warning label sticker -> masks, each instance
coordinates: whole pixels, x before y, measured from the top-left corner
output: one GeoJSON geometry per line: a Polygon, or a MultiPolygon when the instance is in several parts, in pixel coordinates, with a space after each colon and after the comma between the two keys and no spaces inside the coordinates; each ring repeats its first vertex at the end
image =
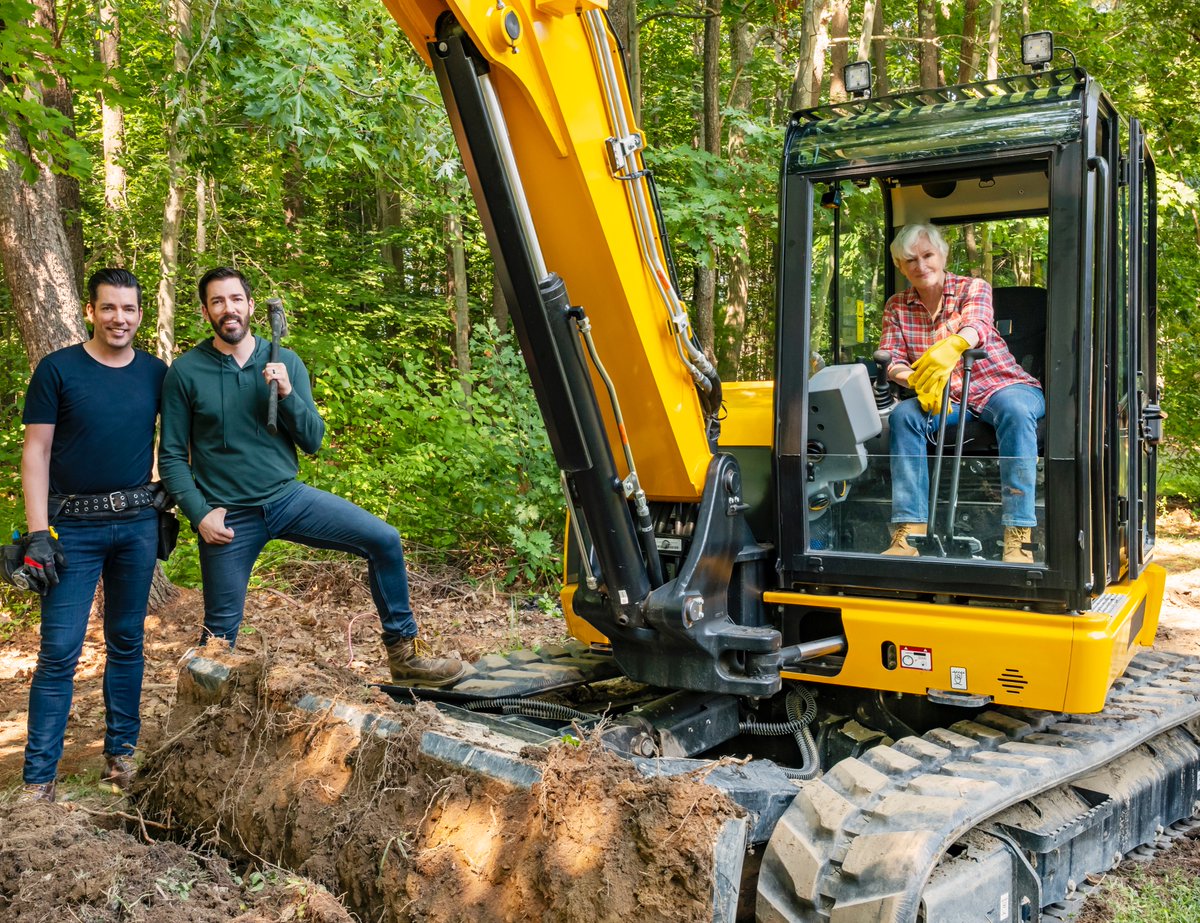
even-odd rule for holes
{"type": "Polygon", "coordinates": [[[928,648],[909,647],[903,646],[900,649],[900,667],[907,669],[932,671],[932,650],[928,648]]]}

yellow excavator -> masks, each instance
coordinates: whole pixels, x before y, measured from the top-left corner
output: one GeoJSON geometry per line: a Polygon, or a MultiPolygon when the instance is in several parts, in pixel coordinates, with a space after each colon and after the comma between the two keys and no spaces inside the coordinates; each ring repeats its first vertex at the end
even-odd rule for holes
{"type": "MultiPolygon", "coordinates": [[[[564,612],[593,665],[606,664],[647,691],[641,700],[614,707],[604,740],[631,758],[684,767],[725,754],[754,754],[729,791],[752,816],[743,849],[727,851],[713,919],[734,919],[738,900],[762,921],[1029,921],[1067,915],[1089,877],[1191,817],[1198,793],[1200,669],[1189,659],[1153,652],[1165,574],[1153,563],[1156,450],[1162,435],[1155,353],[1155,172],[1140,123],[1123,117],[1083,68],[1052,68],[1053,36],[1025,36],[1028,72],[971,84],[870,97],[870,74],[848,74],[853,98],[793,114],[782,140],[774,380],[723,384],[694,337],[678,288],[641,134],[632,113],[621,51],[599,0],[384,0],[390,12],[437,76],[561,475],[569,512],[564,612]],[[935,225],[949,244],[954,271],[990,281],[995,325],[1016,361],[1040,383],[1048,410],[1038,434],[1035,525],[1016,556],[1004,554],[997,434],[984,424],[942,425],[929,451],[930,517],[914,556],[887,556],[893,471],[888,422],[904,393],[886,377],[890,356],[878,352],[885,300],[903,287],[888,248],[902,226],[935,225]]],[[[495,692],[478,674],[442,699],[495,692]]]]}

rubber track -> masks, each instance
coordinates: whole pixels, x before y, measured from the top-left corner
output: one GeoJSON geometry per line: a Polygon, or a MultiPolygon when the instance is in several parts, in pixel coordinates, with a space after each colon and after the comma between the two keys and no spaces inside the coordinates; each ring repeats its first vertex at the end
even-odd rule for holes
{"type": "Polygon", "coordinates": [[[860,758],[840,761],[819,780],[805,784],[777,825],[765,852],[759,878],[756,916],[759,923],[827,921],[831,923],[910,923],[917,919],[921,891],[943,853],[968,830],[1002,810],[1091,771],[1170,728],[1200,716],[1200,660],[1168,653],[1146,652],[1138,655],[1110,692],[1104,712],[1093,715],[1069,715],[1023,709],[995,708],[967,721],[871,749],[860,758]]]}

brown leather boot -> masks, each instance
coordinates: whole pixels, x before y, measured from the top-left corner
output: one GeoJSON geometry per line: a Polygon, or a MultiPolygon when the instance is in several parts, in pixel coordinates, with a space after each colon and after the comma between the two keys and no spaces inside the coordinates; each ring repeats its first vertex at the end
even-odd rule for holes
{"type": "Polygon", "coordinates": [[[18,796],[18,801],[22,803],[35,802],[44,802],[51,803],[55,802],[56,786],[56,780],[45,783],[25,783],[18,796]]]}
{"type": "Polygon", "coordinates": [[[1002,560],[1008,563],[1034,564],[1034,558],[1032,550],[1028,547],[1031,543],[1031,528],[1023,527],[1004,527],[1003,553],[1002,560]]]}
{"type": "Polygon", "coordinates": [[[926,523],[895,523],[892,527],[891,545],[881,554],[895,556],[919,556],[919,551],[908,543],[907,536],[925,536],[927,531],[926,523]]]}
{"type": "Polygon", "coordinates": [[[123,791],[127,789],[132,782],[136,771],[136,765],[132,757],[127,755],[115,755],[105,753],[105,770],[101,777],[102,782],[110,784],[123,791]]]}
{"type": "Polygon", "coordinates": [[[460,678],[466,671],[465,665],[458,659],[433,657],[430,648],[421,640],[413,638],[385,645],[392,681],[397,684],[431,687],[439,687],[451,684],[460,678]]]}

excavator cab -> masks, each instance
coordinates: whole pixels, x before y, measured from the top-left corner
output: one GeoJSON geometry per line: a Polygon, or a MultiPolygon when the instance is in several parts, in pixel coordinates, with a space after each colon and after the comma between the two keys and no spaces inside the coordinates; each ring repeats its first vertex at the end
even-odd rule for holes
{"type": "Polygon", "coordinates": [[[1123,121],[1094,82],[1081,70],[1069,69],[824,107],[798,113],[790,125],[784,159],[778,299],[775,465],[781,484],[807,483],[828,462],[824,420],[812,409],[810,369],[785,357],[815,355],[828,366],[862,365],[874,382],[882,432],[866,444],[868,464],[854,477],[831,480],[818,491],[777,490],[780,562],[785,584],[912,592],[932,589],[976,599],[1003,599],[1053,610],[1084,610],[1108,584],[1138,577],[1154,543],[1154,475],[1158,420],[1154,332],[1154,168],[1137,121],[1123,121]],[[996,326],[1017,362],[1041,384],[1048,411],[1039,429],[1032,565],[1001,562],[1000,467],[1016,461],[998,457],[995,433],[983,423],[965,426],[961,458],[954,459],[955,426],[939,459],[930,445],[931,478],[941,495],[931,497],[930,533],[936,537],[915,561],[880,556],[887,546],[892,483],[886,424],[901,395],[881,374],[888,357],[877,357],[884,302],[906,286],[887,249],[897,231],[908,224],[933,224],[950,245],[947,271],[985,279],[992,288],[996,326]]]}
{"type": "Polygon", "coordinates": [[[777,361],[768,434],[765,384],[726,386],[730,412],[721,447],[740,460],[754,508],[746,516],[759,535],[770,507],[779,582],[763,597],[786,646],[845,636],[846,649],[783,671],[786,678],[920,694],[964,705],[998,702],[1086,711],[1100,709],[1111,681],[1153,636],[1163,574],[1148,564],[1154,541],[1156,447],[1162,433],[1155,365],[1155,170],[1138,121],[1123,119],[1086,71],[1072,68],[818,107],[793,116],[783,157],[776,321],[777,361]],[[880,341],[885,301],[908,286],[888,250],[901,227],[933,224],[949,245],[947,271],[990,283],[995,323],[1009,352],[1045,395],[1046,413],[1038,427],[1033,528],[1022,561],[1005,560],[1001,519],[1001,469],[1020,460],[1001,456],[993,428],[976,419],[959,428],[954,414],[928,446],[929,520],[916,557],[887,556],[896,465],[889,442],[891,414],[910,393],[888,382],[880,341]]]}

